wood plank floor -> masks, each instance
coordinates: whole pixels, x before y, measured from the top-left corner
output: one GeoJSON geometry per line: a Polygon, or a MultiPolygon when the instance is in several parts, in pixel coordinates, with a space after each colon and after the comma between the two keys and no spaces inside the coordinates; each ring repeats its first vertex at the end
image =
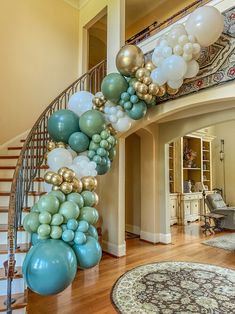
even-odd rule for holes
{"type": "MultiPolygon", "coordinates": [[[[185,227],[179,226],[172,226],[172,244],[166,245],[159,244],[154,245],[135,239],[127,240],[127,256],[118,259],[105,254],[99,266],[87,271],[79,271],[76,278],[71,286],[67,288],[64,292],[56,296],[44,297],[38,295],[31,292],[29,294],[28,314],[39,314],[43,313],[50,314],[72,314],[76,313],[87,314],[111,314],[116,312],[111,303],[110,298],[110,291],[115,281],[126,271],[132,268],[143,264],[160,261],[185,261],[207,263],[235,269],[235,252],[231,252],[224,250],[211,247],[200,244],[204,239],[215,237],[213,236],[206,236],[202,234],[198,223],[193,223],[185,227]]],[[[227,233],[225,231],[214,236],[220,236],[227,233]]]]}

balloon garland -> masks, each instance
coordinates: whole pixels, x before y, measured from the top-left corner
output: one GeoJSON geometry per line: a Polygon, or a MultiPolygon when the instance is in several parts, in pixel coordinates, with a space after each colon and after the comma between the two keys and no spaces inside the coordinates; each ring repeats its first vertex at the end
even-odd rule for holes
{"type": "Polygon", "coordinates": [[[172,27],[169,32],[159,39],[152,55],[152,60],[145,61],[143,53],[139,47],[131,45],[127,45],[120,49],[116,57],[116,67],[120,73],[110,73],[102,80],[101,89],[95,96],[86,91],[81,91],[72,95],[68,103],[68,109],[60,110],[53,113],[48,121],[48,132],[52,140],[48,142],[45,158],[49,167],[44,177],[44,184],[46,192],[31,209],[30,213],[25,216],[23,223],[24,229],[32,234],[32,247],[27,254],[23,266],[24,277],[30,289],[40,294],[47,295],[58,293],[65,289],[75,278],[77,267],[85,269],[97,265],[101,258],[101,250],[95,225],[100,217],[95,207],[98,202],[98,196],[95,192],[97,185],[96,175],[103,175],[108,172],[116,153],[115,147],[117,143],[115,133],[129,131],[134,121],[144,117],[148,109],[158,103],[158,98],[166,94],[173,95],[177,94],[185,79],[195,77],[199,70],[198,60],[202,47],[206,47],[217,41],[223,30],[223,18],[218,10],[210,6],[205,6],[197,9],[190,15],[185,24],[178,24],[172,27]]]}

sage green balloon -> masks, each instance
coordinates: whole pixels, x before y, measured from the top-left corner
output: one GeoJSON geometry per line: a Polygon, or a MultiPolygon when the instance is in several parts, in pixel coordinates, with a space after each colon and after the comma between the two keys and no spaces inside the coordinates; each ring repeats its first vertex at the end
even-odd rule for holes
{"type": "Polygon", "coordinates": [[[62,228],[58,226],[51,226],[50,238],[51,237],[53,239],[60,239],[62,235],[62,228]]]}
{"type": "Polygon", "coordinates": [[[39,222],[42,224],[50,224],[52,217],[50,213],[46,211],[44,211],[40,213],[39,216],[39,222]]]}
{"type": "Polygon", "coordinates": [[[103,80],[101,86],[101,90],[104,96],[104,97],[113,102],[117,103],[120,99],[122,93],[127,91],[127,90],[129,86],[126,80],[121,74],[117,73],[109,73],[103,80]]]}
{"type": "Polygon", "coordinates": [[[70,146],[75,152],[80,153],[86,151],[89,145],[89,137],[85,134],[82,132],[74,132],[69,138],[69,144],[70,146]]]}
{"type": "Polygon", "coordinates": [[[99,216],[98,212],[94,207],[90,207],[86,206],[81,209],[79,218],[80,220],[84,220],[88,222],[90,224],[95,224],[98,220],[99,216]]]}
{"type": "Polygon", "coordinates": [[[84,204],[85,208],[87,206],[92,207],[96,202],[96,197],[94,193],[90,191],[83,191],[81,194],[84,200],[84,204]]]}
{"type": "Polygon", "coordinates": [[[59,213],[64,216],[65,220],[64,222],[67,222],[68,219],[73,219],[71,218],[77,219],[79,215],[80,211],[78,206],[75,202],[71,201],[67,201],[63,203],[62,203],[59,210],[59,213]]]}
{"type": "Polygon", "coordinates": [[[41,212],[46,211],[52,214],[53,214],[57,213],[60,205],[60,203],[57,197],[51,194],[46,194],[48,195],[44,195],[41,197],[40,198],[38,202],[38,207],[40,211],[41,212]]]}
{"type": "Polygon", "coordinates": [[[144,117],[147,111],[147,106],[145,102],[144,101],[140,101],[134,104],[133,105],[131,110],[127,110],[127,113],[130,118],[134,120],[138,120],[144,117]]]}
{"type": "Polygon", "coordinates": [[[100,145],[92,141],[91,141],[89,145],[89,150],[91,150],[96,151],[100,146],[100,145]]]}
{"type": "Polygon", "coordinates": [[[81,194],[74,192],[75,193],[71,193],[67,195],[67,201],[72,201],[76,203],[79,207],[80,208],[84,207],[84,201],[82,196],[81,195],[81,194]]]}
{"type": "Polygon", "coordinates": [[[55,226],[59,226],[59,225],[63,224],[64,218],[61,214],[57,213],[52,216],[51,225],[55,226]]]}
{"type": "Polygon", "coordinates": [[[59,202],[62,203],[66,200],[66,197],[64,193],[60,191],[52,191],[48,193],[48,195],[52,195],[58,198],[59,202]]]}
{"type": "Polygon", "coordinates": [[[30,212],[30,213],[26,215],[23,221],[23,226],[25,230],[26,231],[31,233],[36,232],[37,232],[38,227],[40,226],[39,217],[39,213],[35,212],[30,212]]]}
{"type": "Polygon", "coordinates": [[[92,137],[94,134],[101,133],[105,126],[105,119],[104,114],[99,111],[95,110],[89,110],[84,113],[81,116],[79,120],[79,126],[82,132],[86,134],[87,136],[92,137]]]}
{"type": "Polygon", "coordinates": [[[50,225],[46,224],[42,224],[38,227],[37,232],[39,236],[39,238],[44,238],[48,236],[49,234],[50,236],[51,229],[50,225]]]}
{"type": "Polygon", "coordinates": [[[31,212],[40,212],[38,206],[38,205],[36,202],[31,208],[31,212]]]}

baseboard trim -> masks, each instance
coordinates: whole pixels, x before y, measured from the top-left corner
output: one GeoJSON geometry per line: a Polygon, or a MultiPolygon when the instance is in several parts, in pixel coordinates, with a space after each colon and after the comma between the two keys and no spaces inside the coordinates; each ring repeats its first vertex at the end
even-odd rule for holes
{"type": "Polygon", "coordinates": [[[162,243],[167,244],[171,243],[171,235],[170,233],[166,234],[160,233],[152,233],[140,230],[140,239],[144,240],[148,242],[155,243],[162,243]]]}
{"type": "Polygon", "coordinates": [[[140,235],[140,227],[135,225],[126,224],[125,226],[125,230],[128,232],[138,235],[140,235]]]}
{"type": "Polygon", "coordinates": [[[102,247],[103,251],[108,253],[114,256],[118,257],[125,256],[126,254],[126,243],[119,245],[103,240],[102,241],[102,247]]]}

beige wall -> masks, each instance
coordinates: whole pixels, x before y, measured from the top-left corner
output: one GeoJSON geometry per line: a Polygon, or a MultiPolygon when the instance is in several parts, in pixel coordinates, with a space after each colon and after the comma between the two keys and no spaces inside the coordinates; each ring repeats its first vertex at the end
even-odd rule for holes
{"type": "Polygon", "coordinates": [[[126,192],[125,205],[126,210],[125,213],[125,222],[127,231],[139,234],[140,230],[141,216],[141,187],[140,150],[140,137],[136,134],[131,134],[126,140],[126,151],[125,160],[126,164],[125,166],[126,172],[125,189],[126,187],[125,194],[126,192]]]}
{"type": "Polygon", "coordinates": [[[37,118],[44,108],[64,89],[77,78],[78,68],[78,15],[77,11],[62,0],[1,0],[0,21],[0,43],[1,41],[0,64],[1,81],[0,88],[0,144],[5,142],[26,130],[31,128],[37,118]]]}

